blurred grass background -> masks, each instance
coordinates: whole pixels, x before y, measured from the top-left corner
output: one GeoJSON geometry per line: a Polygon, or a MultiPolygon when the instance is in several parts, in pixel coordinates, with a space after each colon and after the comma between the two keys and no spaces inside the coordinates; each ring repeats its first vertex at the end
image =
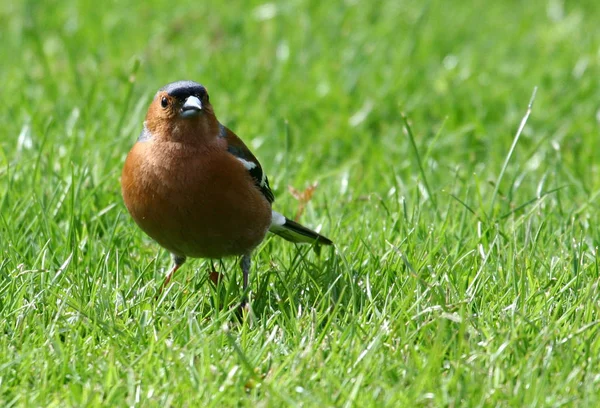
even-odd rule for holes
{"type": "Polygon", "coordinates": [[[537,0],[526,2],[359,1],[327,2],[294,0],[277,2],[14,1],[0,4],[0,79],[5,103],[0,112],[0,339],[0,403],[5,406],[208,406],[249,405],[404,406],[594,406],[599,401],[598,278],[597,257],[598,231],[600,87],[600,12],[594,1],[537,0]],[[219,265],[228,279],[216,291],[207,281],[207,262],[189,262],[166,295],[156,302],[153,296],[169,263],[167,254],[142,235],[125,212],[120,195],[119,176],[124,157],[138,135],[147,106],[159,86],[180,79],[193,79],[207,86],[218,117],[250,145],[268,173],[277,198],[275,208],[293,216],[300,205],[287,190],[319,184],[301,220],[334,239],[338,249],[318,256],[276,240],[268,240],[256,255],[252,277],[256,318],[239,324],[233,315],[240,277],[232,259],[219,265]],[[535,87],[533,111],[511,157],[509,150],[535,87]],[[401,113],[408,117],[414,146],[401,113]]]}

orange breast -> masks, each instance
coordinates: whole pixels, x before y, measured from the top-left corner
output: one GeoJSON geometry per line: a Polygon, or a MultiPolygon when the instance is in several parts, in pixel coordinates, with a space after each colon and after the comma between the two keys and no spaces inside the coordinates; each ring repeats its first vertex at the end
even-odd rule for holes
{"type": "Polygon", "coordinates": [[[201,149],[185,148],[180,143],[148,141],[135,144],[126,160],[122,175],[122,192],[125,203],[132,217],[144,232],[173,254],[194,257],[219,258],[226,256],[247,254],[263,240],[271,222],[271,206],[258,189],[242,164],[227,152],[214,147],[201,149]]]}

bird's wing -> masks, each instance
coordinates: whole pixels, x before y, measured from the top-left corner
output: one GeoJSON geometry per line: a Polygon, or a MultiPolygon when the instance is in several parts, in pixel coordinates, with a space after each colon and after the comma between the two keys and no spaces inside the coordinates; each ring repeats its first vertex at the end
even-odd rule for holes
{"type": "Polygon", "coordinates": [[[238,159],[245,167],[255,182],[256,185],[265,197],[270,203],[274,203],[274,196],[269,185],[268,179],[259,162],[256,158],[239,137],[226,127],[220,124],[220,137],[224,138],[227,142],[227,151],[238,159]]]}

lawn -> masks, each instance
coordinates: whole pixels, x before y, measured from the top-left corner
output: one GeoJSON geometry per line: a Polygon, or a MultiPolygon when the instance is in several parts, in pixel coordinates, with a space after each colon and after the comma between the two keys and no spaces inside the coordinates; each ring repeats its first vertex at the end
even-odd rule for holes
{"type": "Polygon", "coordinates": [[[25,406],[216,406],[461,406],[596,406],[600,404],[600,299],[598,259],[600,208],[600,9],[595,1],[468,1],[458,2],[397,0],[324,2],[295,0],[268,3],[233,1],[21,1],[0,3],[0,79],[4,103],[0,119],[0,406],[25,406]],[[217,287],[208,279],[211,266],[205,259],[186,263],[165,293],[155,298],[171,258],[139,230],[128,215],[120,196],[120,173],[125,156],[139,134],[148,104],[159,86],[180,79],[193,79],[208,87],[218,118],[244,139],[264,165],[276,197],[275,208],[332,238],[337,245],[320,253],[269,236],[254,255],[251,282],[253,313],[239,320],[236,312],[241,296],[241,273],[234,258],[214,265],[225,277],[217,287]],[[305,204],[292,193],[313,189],[312,199],[305,204]]]}

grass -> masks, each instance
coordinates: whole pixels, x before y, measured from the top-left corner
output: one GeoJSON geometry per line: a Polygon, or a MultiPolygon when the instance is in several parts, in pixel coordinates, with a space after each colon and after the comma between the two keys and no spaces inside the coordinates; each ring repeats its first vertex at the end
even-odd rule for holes
{"type": "Polygon", "coordinates": [[[277,2],[99,2],[76,1],[4,1],[0,6],[3,106],[0,112],[0,405],[5,406],[466,406],[595,406],[600,404],[600,301],[598,260],[600,175],[599,100],[600,57],[599,10],[593,1],[465,2],[375,1],[315,2],[296,0],[277,2]],[[170,264],[169,256],[135,227],[121,201],[119,178],[124,157],[140,131],[146,107],[158,87],[184,77],[206,84],[219,118],[248,142],[269,174],[278,210],[293,215],[300,205],[287,190],[319,184],[300,221],[334,239],[337,248],[320,254],[270,237],[254,255],[251,279],[255,318],[239,322],[234,315],[242,281],[234,259],[217,265],[226,278],[217,289],[208,280],[209,264],[202,259],[187,263],[158,301],[154,296],[170,264]],[[536,86],[532,110],[523,129],[519,129],[536,86]]]}

